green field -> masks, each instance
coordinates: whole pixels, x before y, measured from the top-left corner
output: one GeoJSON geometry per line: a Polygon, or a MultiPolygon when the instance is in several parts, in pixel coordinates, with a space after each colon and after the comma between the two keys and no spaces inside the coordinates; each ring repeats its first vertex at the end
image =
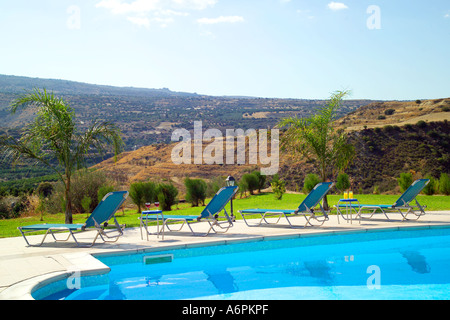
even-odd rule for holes
{"type": "MultiPolygon", "coordinates": [[[[281,201],[275,200],[272,193],[263,193],[258,195],[254,195],[243,199],[236,198],[233,202],[233,206],[234,212],[238,219],[241,219],[240,214],[236,212],[241,209],[257,208],[274,209],[295,209],[306,196],[302,194],[284,194],[281,201]]],[[[4,220],[0,220],[0,238],[20,236],[20,232],[16,228],[20,226],[42,223],[64,223],[64,214],[48,215],[44,215],[44,221],[40,222],[40,216],[35,216],[4,220]]],[[[450,196],[431,196],[419,195],[418,199],[421,205],[427,205],[426,211],[433,211],[450,210],[450,196]]],[[[392,204],[398,199],[399,195],[355,195],[361,204],[392,204]]],[[[140,215],[134,210],[128,210],[123,213],[120,210],[116,215],[117,219],[120,224],[125,224],[129,227],[139,227],[139,222],[138,218],[140,215]]],[[[179,204],[178,209],[174,206],[171,214],[190,215],[199,215],[203,207],[192,207],[188,204],[179,204]]],[[[87,217],[87,214],[78,214],[73,216],[73,223],[84,223],[87,217]]],[[[330,206],[335,205],[342,196],[340,195],[329,195],[328,199],[330,206]]],[[[229,203],[226,208],[227,212],[231,211],[229,203]]],[[[337,213],[333,209],[332,214],[337,213]]]]}

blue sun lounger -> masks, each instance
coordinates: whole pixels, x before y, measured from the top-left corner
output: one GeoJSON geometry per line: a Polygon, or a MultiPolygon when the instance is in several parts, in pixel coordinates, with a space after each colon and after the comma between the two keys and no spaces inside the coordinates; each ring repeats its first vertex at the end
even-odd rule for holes
{"type": "Polygon", "coordinates": [[[222,233],[228,231],[229,228],[233,226],[233,222],[231,218],[228,214],[225,209],[226,204],[232,199],[238,190],[238,186],[228,186],[220,189],[203,210],[199,216],[187,215],[166,215],[161,212],[161,214],[148,214],[147,211],[143,211],[140,218],[141,222],[141,232],[143,226],[147,232],[147,240],[148,238],[148,221],[161,221],[163,225],[162,228],[162,233],[166,227],[168,231],[180,231],[186,223],[193,235],[197,235],[192,228],[190,224],[198,222],[205,221],[209,223],[210,227],[204,236],[208,235],[212,230],[216,233],[222,233]],[[175,223],[178,222],[183,222],[181,226],[176,230],[170,229],[169,222],[175,223]],[[223,210],[225,217],[225,221],[219,221],[219,213],[223,210]],[[222,230],[217,230],[213,227],[219,227],[222,230]]]}
{"type": "Polygon", "coordinates": [[[28,246],[41,246],[49,233],[52,235],[55,241],[67,241],[71,236],[79,247],[90,247],[94,245],[99,235],[104,242],[115,242],[123,233],[123,226],[119,225],[115,217],[115,213],[121,206],[128,196],[128,191],[120,191],[108,193],[97,206],[84,224],[40,224],[18,227],[28,246]],[[90,245],[81,245],[76,239],[75,234],[91,230],[97,231],[96,235],[93,241],[90,245]],[[39,231],[46,231],[46,232],[40,244],[30,244],[26,237],[26,234],[39,231]],[[105,229],[109,220],[114,218],[114,220],[116,229],[106,232],[105,229]],[[69,232],[69,233],[66,239],[60,240],[55,237],[55,233],[59,233],[61,232],[69,232]],[[109,236],[108,233],[117,232],[119,233],[114,236],[109,236]],[[107,240],[104,238],[113,239],[115,240],[107,240]]]}
{"type": "Polygon", "coordinates": [[[295,227],[289,219],[289,217],[302,216],[306,219],[305,227],[309,225],[312,226],[311,220],[316,220],[321,225],[328,220],[328,214],[323,208],[320,202],[334,185],[335,184],[331,182],[318,183],[302,202],[297,209],[292,210],[270,209],[245,209],[239,211],[248,227],[260,226],[263,222],[266,224],[277,224],[283,216],[285,218],[291,227],[295,227]],[[249,215],[259,215],[261,216],[261,220],[255,225],[249,225],[245,217],[249,215]],[[269,223],[265,218],[278,216],[278,220],[274,223],[269,223]],[[313,209],[319,204],[321,215],[317,216],[313,209]]]}
{"type": "MultiPolygon", "coordinates": [[[[406,217],[410,214],[414,214],[416,216],[416,220],[426,213],[423,209],[427,207],[420,205],[416,197],[430,181],[429,179],[418,179],[412,183],[412,184],[399,198],[393,205],[379,204],[380,205],[360,204],[351,204],[351,207],[358,210],[357,219],[359,215],[360,222],[362,217],[363,211],[369,211],[370,216],[367,218],[369,219],[376,213],[383,213],[388,220],[391,220],[387,213],[400,213],[404,221],[409,219],[406,217]],[[416,206],[411,206],[410,204],[414,199],[416,203],[416,206]]],[[[345,207],[345,204],[340,206],[345,207]]]]}

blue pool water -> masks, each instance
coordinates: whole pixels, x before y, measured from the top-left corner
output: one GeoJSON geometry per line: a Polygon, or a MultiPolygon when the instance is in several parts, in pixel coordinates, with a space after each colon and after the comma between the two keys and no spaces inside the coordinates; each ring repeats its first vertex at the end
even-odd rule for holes
{"type": "Polygon", "coordinates": [[[163,252],[97,257],[112,269],[107,275],[83,277],[79,283],[80,289],[67,290],[67,280],[61,280],[46,286],[34,292],[33,297],[37,299],[64,299],[71,300],[102,299],[154,299],[233,299],[253,300],[302,299],[450,299],[450,228],[437,228],[422,230],[374,232],[352,234],[304,237],[295,239],[266,241],[167,251],[163,252]],[[143,264],[144,257],[172,253],[174,261],[155,264],[143,264]]]}

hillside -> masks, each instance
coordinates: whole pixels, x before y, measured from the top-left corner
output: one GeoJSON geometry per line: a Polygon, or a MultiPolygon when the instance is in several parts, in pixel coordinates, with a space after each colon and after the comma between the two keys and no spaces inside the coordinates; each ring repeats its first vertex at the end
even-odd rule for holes
{"type": "Polygon", "coordinates": [[[420,121],[430,122],[437,121],[450,120],[450,98],[442,99],[409,101],[405,102],[394,101],[388,102],[375,102],[362,107],[348,114],[337,121],[338,125],[344,127],[350,131],[357,130],[361,130],[365,128],[371,128],[382,127],[386,125],[391,125],[402,126],[408,124],[415,124],[420,121]]]}
{"type": "MultiPolygon", "coordinates": [[[[21,94],[34,88],[46,89],[65,99],[74,110],[80,127],[84,127],[94,119],[111,121],[117,124],[122,132],[126,150],[135,150],[140,147],[155,143],[170,142],[171,133],[177,128],[192,130],[194,121],[203,121],[203,128],[215,128],[223,131],[230,128],[254,129],[272,127],[283,117],[290,115],[295,116],[308,116],[319,106],[323,104],[324,100],[286,99],[250,97],[221,97],[209,96],[192,93],[175,92],[165,89],[126,88],[95,85],[70,81],[9,76],[0,75],[0,129],[20,128],[33,118],[34,113],[31,109],[11,115],[8,107],[13,100],[21,94]]],[[[343,115],[371,102],[370,100],[347,100],[342,110],[343,115]]]]}
{"type": "MultiPolygon", "coordinates": [[[[450,114],[445,107],[450,99],[427,100],[420,104],[408,102],[397,102],[374,104],[362,107],[346,117],[339,120],[339,125],[352,129],[349,133],[349,141],[355,146],[356,154],[354,162],[347,171],[353,183],[353,188],[357,190],[361,189],[366,192],[372,192],[374,186],[378,186],[381,193],[396,189],[397,183],[395,179],[402,172],[415,171],[417,177],[430,174],[436,177],[442,172],[448,171],[450,167],[450,129],[448,121],[435,122],[430,120],[439,119],[446,120],[450,114]],[[382,114],[389,109],[395,109],[394,114],[378,121],[378,115],[382,114]],[[368,129],[356,130],[362,123],[367,124],[368,129]],[[398,115],[403,113],[404,119],[399,119],[398,115]],[[355,118],[356,114],[364,118],[355,118]],[[415,110],[408,113],[404,110],[415,110]],[[415,124],[406,124],[411,121],[415,124]]],[[[123,154],[115,165],[111,159],[101,163],[96,166],[124,184],[131,181],[151,179],[157,180],[161,179],[172,180],[178,187],[183,188],[182,181],[185,176],[207,179],[231,174],[239,179],[244,173],[257,169],[256,165],[176,165],[172,163],[170,156],[173,145],[159,144],[161,145],[144,147],[136,151],[123,154]]],[[[313,164],[304,161],[294,162],[280,152],[280,176],[287,181],[289,190],[301,190],[306,174],[312,172],[313,164]]]]}
{"type": "MultiPolygon", "coordinates": [[[[194,93],[174,92],[166,88],[160,89],[153,89],[105,86],[63,80],[45,79],[0,75],[0,135],[6,133],[19,137],[21,128],[34,118],[34,109],[19,110],[14,116],[9,113],[9,104],[20,95],[35,88],[45,89],[65,99],[75,112],[78,125],[82,130],[94,119],[114,122],[120,128],[125,145],[125,151],[131,151],[153,144],[170,143],[172,132],[179,127],[192,131],[194,121],[202,121],[203,129],[216,128],[223,132],[227,129],[256,129],[272,127],[284,116],[307,116],[325,102],[321,100],[287,99],[249,97],[218,97],[202,95],[194,93]]],[[[16,168],[11,167],[10,162],[0,162],[0,182],[43,176],[50,172],[39,167],[31,168],[28,163],[19,164],[16,168]]],[[[370,100],[350,100],[345,102],[342,111],[343,115],[371,102],[370,100]]],[[[98,163],[98,159],[94,157],[93,162],[98,163]]]]}

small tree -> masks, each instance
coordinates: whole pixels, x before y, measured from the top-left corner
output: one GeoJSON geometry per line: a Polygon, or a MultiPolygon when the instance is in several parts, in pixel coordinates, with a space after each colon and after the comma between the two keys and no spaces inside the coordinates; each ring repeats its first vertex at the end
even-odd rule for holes
{"type": "Polygon", "coordinates": [[[92,199],[88,196],[84,196],[82,200],[81,199],[81,204],[84,210],[84,213],[90,213],[89,210],[90,212],[90,208],[92,201],[92,199]]]}
{"type": "Polygon", "coordinates": [[[346,190],[350,188],[351,185],[350,182],[348,175],[344,173],[340,173],[337,178],[336,187],[341,193],[346,190]]]}
{"type": "MultiPolygon", "coordinates": [[[[339,110],[341,107],[343,98],[350,93],[347,91],[337,91],[331,95],[330,99],[326,105],[318,109],[315,115],[308,118],[304,118],[290,117],[282,120],[278,125],[280,127],[287,127],[287,129],[281,138],[281,144],[282,148],[297,156],[309,159],[314,160],[322,181],[334,180],[338,172],[346,169],[353,159],[355,153],[354,148],[351,144],[347,143],[347,135],[343,129],[339,129],[333,124],[339,115],[339,110]]],[[[329,209],[326,195],[323,200],[323,206],[325,210],[329,209]]]]}
{"type": "Polygon", "coordinates": [[[450,193],[450,181],[449,177],[447,173],[441,173],[439,181],[439,192],[445,195],[449,195],[450,193]]]}
{"type": "Polygon", "coordinates": [[[157,190],[157,197],[160,204],[160,206],[161,210],[166,211],[171,211],[171,206],[175,204],[176,204],[178,192],[177,188],[172,184],[170,184],[162,183],[158,185],[157,190]]]}
{"type": "Polygon", "coordinates": [[[141,213],[141,206],[142,208],[145,203],[144,196],[145,191],[144,190],[144,183],[140,182],[137,182],[130,185],[129,196],[132,200],[134,204],[138,207],[138,209],[137,213],[141,213]]]}
{"type": "Polygon", "coordinates": [[[192,206],[195,207],[199,205],[201,203],[203,206],[205,203],[206,196],[207,190],[207,183],[200,179],[191,179],[187,177],[186,177],[184,181],[184,182],[186,189],[186,200],[191,203],[192,206]]]}
{"type": "Polygon", "coordinates": [[[422,192],[427,195],[433,195],[435,192],[436,185],[436,181],[431,175],[427,175],[425,178],[430,180],[430,182],[424,187],[422,192]]]}
{"type": "Polygon", "coordinates": [[[253,195],[255,190],[257,190],[259,185],[259,180],[257,176],[253,174],[249,173],[250,174],[245,174],[242,176],[241,183],[243,183],[244,184],[246,188],[245,189],[249,191],[251,195],[253,195]]]}
{"type": "Polygon", "coordinates": [[[321,182],[321,180],[317,174],[307,174],[304,180],[303,192],[306,194],[310,193],[317,184],[321,182]]]}
{"type": "Polygon", "coordinates": [[[281,200],[284,193],[286,192],[285,181],[279,179],[278,175],[275,175],[271,183],[272,190],[274,193],[274,195],[275,199],[280,200],[281,200]]]}
{"type": "Polygon", "coordinates": [[[400,187],[401,192],[403,192],[407,190],[412,183],[412,173],[410,172],[408,173],[401,173],[399,178],[397,178],[398,183],[400,187]]]}
{"type": "Polygon", "coordinates": [[[53,192],[54,189],[52,184],[48,182],[41,182],[36,190],[36,194],[37,192],[38,196],[42,196],[42,197],[46,198],[50,197],[53,192]]]}
{"type": "Polygon", "coordinates": [[[143,194],[144,202],[147,203],[152,203],[156,201],[157,199],[157,187],[155,183],[151,181],[149,181],[143,183],[143,194]]]}
{"type": "Polygon", "coordinates": [[[266,175],[263,175],[259,172],[261,171],[254,171],[252,174],[256,176],[258,180],[258,186],[257,188],[259,193],[261,192],[261,188],[262,190],[265,186],[266,180],[266,175]]]}
{"type": "Polygon", "coordinates": [[[114,186],[110,185],[105,185],[103,186],[102,186],[98,189],[97,194],[98,203],[100,203],[106,194],[107,195],[109,193],[114,191],[115,190],[114,186]]]}

